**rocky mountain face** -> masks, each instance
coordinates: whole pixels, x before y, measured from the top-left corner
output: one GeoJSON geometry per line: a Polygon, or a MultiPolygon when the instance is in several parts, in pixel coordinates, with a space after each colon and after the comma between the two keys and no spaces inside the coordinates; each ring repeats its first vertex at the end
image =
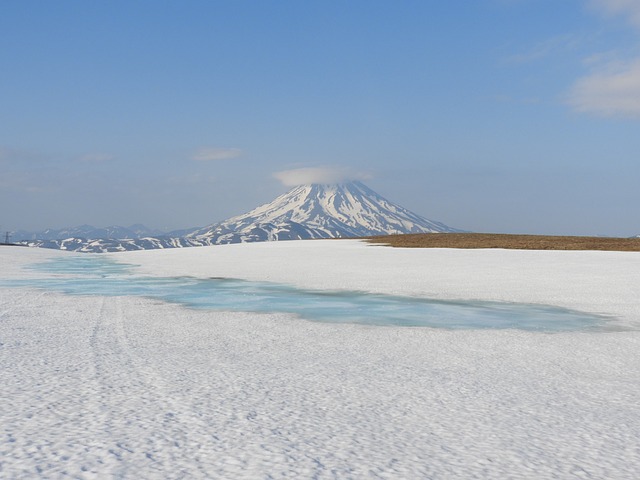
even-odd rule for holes
{"type": "Polygon", "coordinates": [[[75,237],[54,240],[48,239],[27,241],[28,245],[88,252],[101,252],[161,248],[167,248],[249,242],[323,238],[345,238],[392,234],[419,233],[442,233],[459,231],[443,224],[420,216],[384,198],[360,182],[352,182],[338,185],[305,185],[296,187],[272,201],[244,214],[205,227],[184,232],[180,237],[164,236],[131,237],[126,239],[75,237]]]}

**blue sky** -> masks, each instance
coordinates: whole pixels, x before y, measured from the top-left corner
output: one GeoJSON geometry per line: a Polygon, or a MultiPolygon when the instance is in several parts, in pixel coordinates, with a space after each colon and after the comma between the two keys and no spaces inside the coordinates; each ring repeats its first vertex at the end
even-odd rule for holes
{"type": "Polygon", "coordinates": [[[640,233],[640,2],[636,0],[312,1],[20,1],[3,2],[0,10],[0,224],[3,229],[40,229],[89,223],[98,226],[142,223],[162,230],[206,225],[250,209],[286,191],[305,171],[320,172],[319,177],[357,177],[384,196],[424,216],[461,229],[488,232],[627,236],[640,233]]]}

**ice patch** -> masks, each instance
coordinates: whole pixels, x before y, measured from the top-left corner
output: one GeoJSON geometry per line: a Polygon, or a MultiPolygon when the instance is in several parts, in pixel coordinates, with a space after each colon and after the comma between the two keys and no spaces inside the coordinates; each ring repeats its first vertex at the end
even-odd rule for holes
{"type": "Polygon", "coordinates": [[[309,320],[333,323],[348,323],[456,329],[515,329],[552,332],[584,330],[604,330],[607,318],[558,307],[528,304],[474,301],[446,301],[404,296],[374,294],[352,291],[331,291],[303,289],[281,284],[220,278],[201,279],[190,277],[158,277],[136,276],[131,271],[131,266],[113,262],[108,257],[85,257],[59,258],[45,263],[34,265],[32,269],[50,274],[47,278],[16,280],[5,286],[36,287],[77,295],[128,296],[148,297],[182,305],[192,308],[263,313],[281,312],[294,314],[309,320]]]}

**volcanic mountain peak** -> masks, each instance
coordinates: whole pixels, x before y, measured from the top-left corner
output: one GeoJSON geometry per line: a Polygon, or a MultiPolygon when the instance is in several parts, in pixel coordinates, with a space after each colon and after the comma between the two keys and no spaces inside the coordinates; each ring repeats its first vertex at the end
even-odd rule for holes
{"type": "Polygon", "coordinates": [[[105,236],[79,238],[71,234],[52,240],[34,240],[22,242],[29,245],[89,252],[99,252],[180,247],[265,241],[326,238],[358,237],[391,234],[454,232],[458,231],[438,222],[426,219],[384,198],[360,182],[342,184],[315,184],[298,186],[271,201],[248,212],[202,228],[177,232],[165,236],[119,239],[112,239],[105,236]]]}
{"type": "Polygon", "coordinates": [[[298,238],[319,238],[352,237],[391,234],[449,232],[458,231],[441,223],[426,219],[384,198],[360,182],[327,185],[319,184],[301,185],[281,195],[271,202],[258,207],[249,212],[196,231],[187,236],[202,239],[226,231],[240,233],[267,225],[283,227],[292,223],[313,231],[310,237],[303,236],[298,238]]]}

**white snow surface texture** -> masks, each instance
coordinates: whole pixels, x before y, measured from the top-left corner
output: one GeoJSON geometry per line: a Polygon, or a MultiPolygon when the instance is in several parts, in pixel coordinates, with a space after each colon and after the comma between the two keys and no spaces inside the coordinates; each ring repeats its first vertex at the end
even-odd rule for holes
{"type": "MultiPolygon", "coordinates": [[[[0,288],[0,479],[109,478],[156,479],[191,478],[241,478],[548,479],[637,479],[640,468],[640,259],[639,253],[421,249],[396,249],[347,240],[320,240],[245,244],[110,254],[112,259],[137,265],[140,273],[156,276],[228,277],[281,282],[309,288],[359,290],[440,298],[467,298],[551,304],[616,316],[619,331],[606,332],[541,333],[509,330],[452,330],[316,323],[285,314],[236,313],[195,310],[138,297],[71,296],[23,288],[0,288]]],[[[22,266],[61,256],[88,254],[0,246],[1,280],[21,279],[36,275],[22,266]]]]}

